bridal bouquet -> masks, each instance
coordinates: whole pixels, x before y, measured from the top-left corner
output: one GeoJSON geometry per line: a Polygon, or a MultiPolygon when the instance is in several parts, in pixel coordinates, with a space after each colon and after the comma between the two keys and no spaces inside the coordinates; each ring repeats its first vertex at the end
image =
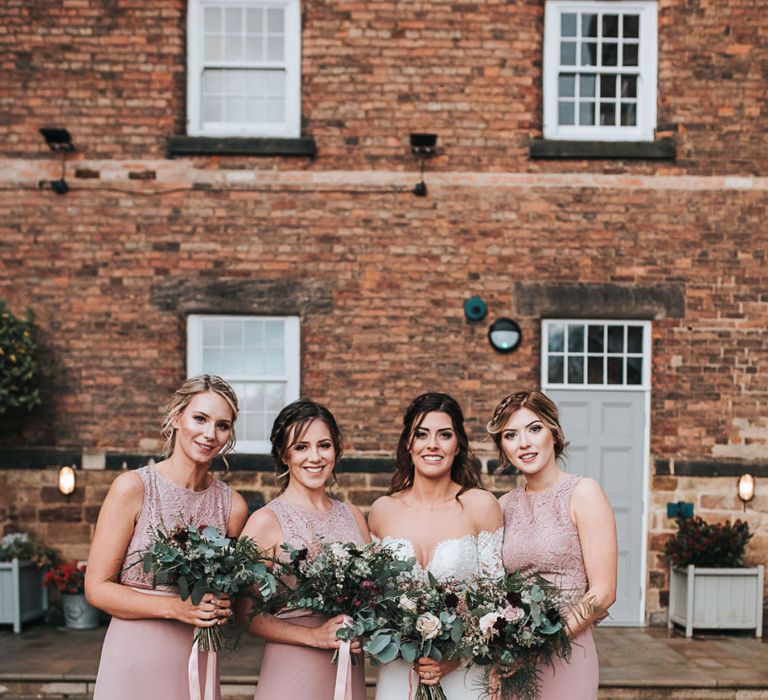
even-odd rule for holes
{"type": "MultiPolygon", "coordinates": [[[[379,663],[390,663],[399,657],[412,664],[418,657],[427,657],[439,661],[461,657],[463,630],[463,621],[457,610],[463,585],[456,582],[439,582],[429,573],[427,582],[412,579],[400,585],[399,592],[381,601],[377,625],[362,648],[379,663]]],[[[419,682],[415,696],[416,700],[447,700],[441,685],[426,685],[419,682]]]]}
{"type": "MultiPolygon", "coordinates": [[[[232,597],[242,597],[253,595],[253,589],[257,588],[264,603],[276,592],[276,579],[268,565],[271,561],[262,555],[254,541],[246,537],[230,538],[214,527],[198,527],[191,524],[179,526],[170,532],[157,531],[152,542],[142,555],[143,568],[146,573],[152,573],[153,587],[159,584],[177,584],[182,600],[189,598],[196,606],[207,592],[220,596],[226,594],[232,597]]],[[[220,651],[223,647],[223,637],[220,628],[216,625],[209,628],[195,628],[195,638],[201,651],[220,651]]]]}
{"type": "Polygon", "coordinates": [[[501,580],[477,579],[464,590],[462,603],[457,607],[463,622],[462,654],[475,658],[474,662],[488,667],[485,676],[485,688],[489,695],[499,694],[501,698],[514,698],[522,700],[533,700],[539,696],[539,681],[536,668],[538,662],[543,661],[551,665],[555,656],[568,660],[570,656],[570,645],[560,607],[565,602],[561,593],[540,577],[523,575],[517,572],[508,574],[501,580]]]}

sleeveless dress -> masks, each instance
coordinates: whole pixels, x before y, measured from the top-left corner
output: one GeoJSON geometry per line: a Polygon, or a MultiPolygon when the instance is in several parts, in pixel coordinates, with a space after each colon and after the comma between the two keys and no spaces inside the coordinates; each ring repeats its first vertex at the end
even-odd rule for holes
{"type": "MultiPolygon", "coordinates": [[[[478,534],[443,540],[438,543],[426,568],[417,563],[413,574],[427,579],[427,571],[439,580],[452,579],[465,580],[479,576],[498,578],[503,574],[501,551],[503,531],[500,527],[495,533],[483,531],[478,534]]],[[[375,696],[376,700],[409,700],[414,696],[418,683],[418,676],[412,672],[413,665],[400,659],[390,663],[380,666],[375,696]]],[[[477,700],[488,697],[483,688],[483,669],[474,665],[467,668],[462,666],[443,677],[440,683],[448,700],[477,700]]],[[[409,539],[384,537],[381,543],[390,547],[403,559],[415,557],[415,547],[409,539]]]]}
{"type": "MultiPolygon", "coordinates": [[[[189,700],[188,663],[193,643],[194,627],[176,620],[152,619],[125,620],[113,616],[105,637],[94,692],[94,700],[189,700]]],[[[215,527],[226,532],[233,493],[226,484],[216,478],[204,491],[194,491],[175,485],[149,465],[136,470],[145,486],[142,507],[119,576],[119,582],[150,595],[179,595],[175,587],[159,586],[153,591],[151,575],[144,573],[139,554],[151,543],[155,530],[169,531],[182,522],[215,527]]],[[[201,653],[199,661],[200,696],[205,688],[206,654],[201,653]]],[[[218,677],[214,684],[216,700],[220,699],[218,677]]]]}
{"type": "MultiPolygon", "coordinates": [[[[286,644],[268,641],[265,647],[254,700],[332,700],[336,681],[337,666],[331,662],[333,654],[332,650],[314,648],[302,645],[286,644]]],[[[277,498],[265,506],[276,516],[282,532],[283,542],[298,549],[306,547],[310,549],[319,541],[330,543],[337,542],[353,542],[359,545],[364,544],[364,539],[354,515],[346,505],[332,498],[332,508],[326,513],[311,512],[277,498]]],[[[305,627],[319,627],[329,618],[312,612],[291,611],[284,614],[278,614],[284,621],[305,627]]],[[[366,695],[363,656],[356,656],[357,663],[352,666],[352,692],[354,700],[365,700],[366,695]]]]}
{"type": "MultiPolygon", "coordinates": [[[[547,491],[539,493],[529,493],[521,487],[511,491],[504,508],[505,533],[502,552],[505,570],[510,571],[537,572],[552,583],[571,594],[578,600],[587,590],[588,584],[578,532],[571,518],[570,507],[573,490],[582,477],[568,475],[563,480],[547,491]]],[[[587,628],[571,640],[572,650],[570,663],[554,658],[554,669],[542,663],[539,668],[542,685],[541,700],[593,700],[597,698],[599,679],[598,659],[591,630],[587,628]]]]}

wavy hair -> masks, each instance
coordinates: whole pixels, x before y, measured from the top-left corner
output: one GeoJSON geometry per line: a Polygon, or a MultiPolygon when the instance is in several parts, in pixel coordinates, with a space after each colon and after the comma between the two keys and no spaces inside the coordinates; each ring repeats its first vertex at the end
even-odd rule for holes
{"type": "Polygon", "coordinates": [[[438,392],[427,392],[415,398],[408,407],[403,417],[403,428],[398,442],[395,459],[395,471],[387,496],[410,488],[413,484],[415,471],[410,452],[416,431],[420,428],[427,414],[433,412],[443,412],[449,416],[457,439],[459,448],[451,467],[450,478],[461,487],[455,498],[471,488],[484,488],[474,462],[474,456],[469,446],[469,441],[464,426],[464,416],[461,408],[457,401],[447,394],[438,392]]]}

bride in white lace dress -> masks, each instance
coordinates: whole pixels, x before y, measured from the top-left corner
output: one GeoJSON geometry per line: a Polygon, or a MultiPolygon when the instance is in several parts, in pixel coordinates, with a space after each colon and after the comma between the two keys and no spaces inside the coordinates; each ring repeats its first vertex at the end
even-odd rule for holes
{"type": "MultiPolygon", "coordinates": [[[[396,457],[396,470],[389,493],[375,502],[369,515],[369,526],[372,534],[393,548],[404,558],[414,557],[417,561],[416,575],[426,576],[428,570],[438,579],[466,579],[480,574],[493,577],[502,576],[501,547],[503,531],[503,517],[496,499],[483,489],[472,460],[461,409],[454,399],[443,393],[427,393],[416,398],[406,411],[396,457]]],[[[488,695],[481,688],[482,670],[455,660],[439,662],[423,657],[412,664],[399,660],[380,667],[375,700],[405,700],[411,698],[420,680],[427,685],[440,683],[448,700],[477,700],[488,695]]]]}

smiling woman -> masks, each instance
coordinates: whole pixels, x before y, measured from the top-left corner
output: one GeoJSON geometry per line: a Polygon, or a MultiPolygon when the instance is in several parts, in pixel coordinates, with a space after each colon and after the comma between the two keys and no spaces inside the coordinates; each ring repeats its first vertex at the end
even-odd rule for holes
{"type": "MultiPolygon", "coordinates": [[[[198,673],[200,688],[191,688],[188,667],[195,626],[203,628],[225,623],[231,614],[230,602],[208,594],[196,605],[180,598],[173,587],[159,585],[153,591],[151,574],[145,574],[137,563],[155,531],[168,532],[181,523],[215,527],[232,536],[239,535],[248,511],[244,500],[209,472],[214,456],[226,454],[235,444],[234,428],[239,404],[231,387],[219,377],[204,375],[184,381],[167,406],[161,433],[166,439],[165,460],[119,476],[113,483],[101,509],[89,557],[85,582],[87,600],[113,616],[104,642],[94,694],[96,700],[128,700],[132,698],[183,700],[200,695],[206,684],[206,653],[199,654],[198,673]]],[[[215,698],[219,698],[218,678],[214,679],[215,698]]]]}

